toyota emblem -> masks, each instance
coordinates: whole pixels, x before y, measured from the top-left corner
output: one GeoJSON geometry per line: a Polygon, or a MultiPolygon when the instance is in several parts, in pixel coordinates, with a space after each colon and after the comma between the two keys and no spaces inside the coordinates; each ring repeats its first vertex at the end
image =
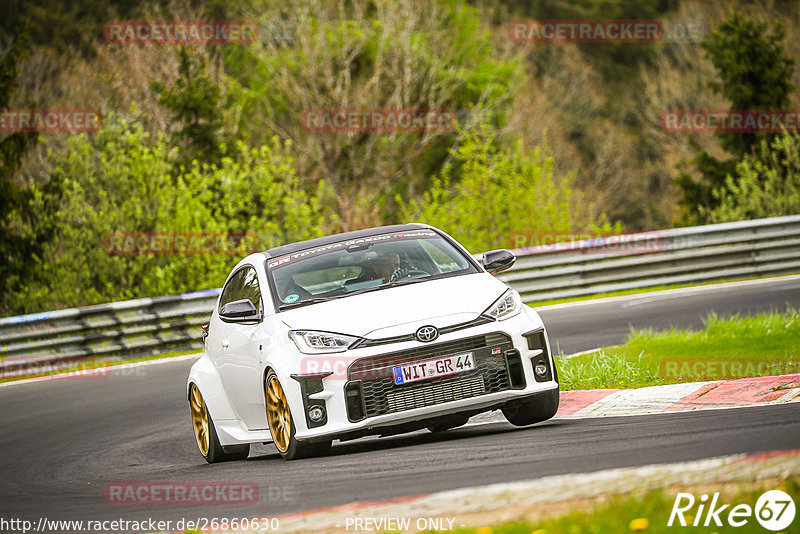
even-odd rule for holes
{"type": "Polygon", "coordinates": [[[433,326],[423,326],[416,331],[415,335],[417,339],[421,342],[429,342],[434,340],[438,338],[439,334],[438,329],[433,326]]]}

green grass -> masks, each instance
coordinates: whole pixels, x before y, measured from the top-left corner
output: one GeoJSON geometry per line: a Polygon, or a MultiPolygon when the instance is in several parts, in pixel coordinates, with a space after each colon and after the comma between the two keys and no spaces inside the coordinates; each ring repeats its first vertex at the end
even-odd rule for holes
{"type": "MultiPolygon", "coordinates": [[[[776,276],[762,276],[760,277],[752,277],[724,279],[693,284],[678,284],[660,285],[651,287],[600,293],[584,296],[542,300],[528,303],[528,305],[534,308],[563,303],[592,300],[609,297],[630,295],[647,293],[671,289],[700,287],[732,282],[776,278],[776,276]]],[[[794,276],[797,274],[792,274],[787,276],[794,276]]]]}
{"type": "MultiPolygon", "coordinates": [[[[734,527],[727,524],[727,514],[734,505],[745,504],[754,507],[758,498],[765,490],[751,483],[740,487],[730,495],[720,494],[717,507],[730,504],[719,516],[723,526],[695,527],[690,523],[685,527],[679,526],[676,520],[670,528],[667,524],[677,493],[684,490],[658,490],[638,495],[619,496],[586,510],[577,510],[562,516],[533,523],[518,521],[487,527],[452,530],[456,534],[622,534],[630,532],[644,532],[648,534],[674,534],[678,532],[705,533],[729,533],[746,534],[767,532],[752,515],[744,526],[734,527]]],[[[800,478],[795,476],[785,480],[782,489],[798,502],[800,478]]],[[[796,517],[793,523],[782,532],[787,534],[800,532],[800,521],[796,517]]],[[[695,506],[683,516],[688,521],[693,522],[699,504],[696,500],[695,506]]],[[[706,520],[704,512],[699,521],[700,526],[706,520]]],[[[699,492],[694,491],[695,497],[699,500],[699,492]]]]}
{"type": "Polygon", "coordinates": [[[31,378],[36,378],[67,373],[72,373],[94,369],[105,368],[112,368],[119,365],[155,360],[184,355],[199,353],[201,350],[185,350],[183,351],[173,351],[160,354],[133,358],[110,357],[104,358],[91,358],[83,360],[65,363],[56,370],[38,373],[33,373],[22,376],[6,377],[0,371],[0,383],[11,382],[31,378]]]}
{"type": "Polygon", "coordinates": [[[599,352],[556,361],[562,389],[625,388],[706,380],[712,380],[800,373],[800,311],[790,308],[785,312],[765,313],[749,317],[737,316],[722,320],[713,312],[704,321],[704,330],[698,331],[673,329],[669,331],[635,330],[629,336],[625,344],[604,349],[599,352]]]}

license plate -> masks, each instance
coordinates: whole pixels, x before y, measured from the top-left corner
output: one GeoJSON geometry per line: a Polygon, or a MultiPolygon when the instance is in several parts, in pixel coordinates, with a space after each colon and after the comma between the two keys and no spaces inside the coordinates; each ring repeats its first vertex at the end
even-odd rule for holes
{"type": "Polygon", "coordinates": [[[444,376],[450,375],[475,369],[473,352],[428,360],[412,364],[397,366],[393,368],[394,381],[397,385],[444,376]]]}

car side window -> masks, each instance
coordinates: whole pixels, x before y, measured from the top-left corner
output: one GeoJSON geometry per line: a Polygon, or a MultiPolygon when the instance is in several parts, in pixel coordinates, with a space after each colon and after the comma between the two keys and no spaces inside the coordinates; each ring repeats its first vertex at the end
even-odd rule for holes
{"type": "Polygon", "coordinates": [[[244,267],[235,273],[229,280],[223,289],[219,304],[219,311],[225,304],[239,300],[246,299],[251,301],[260,314],[263,308],[262,304],[260,288],[258,282],[257,274],[254,268],[250,267],[244,267]]]}
{"type": "Polygon", "coordinates": [[[245,299],[249,299],[259,313],[263,311],[260,288],[259,285],[256,270],[253,268],[246,268],[239,272],[244,272],[241,285],[239,287],[239,293],[236,300],[245,299]]]}

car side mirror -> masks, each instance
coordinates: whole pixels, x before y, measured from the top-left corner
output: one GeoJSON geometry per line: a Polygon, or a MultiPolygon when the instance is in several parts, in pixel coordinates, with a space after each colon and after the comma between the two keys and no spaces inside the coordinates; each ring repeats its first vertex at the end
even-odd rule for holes
{"type": "Polygon", "coordinates": [[[220,311],[220,318],[229,322],[242,322],[246,321],[259,320],[260,316],[257,309],[249,299],[242,299],[224,304],[220,311]]]}
{"type": "Polygon", "coordinates": [[[491,274],[495,274],[508,269],[515,263],[516,257],[509,251],[505,249],[499,249],[497,250],[488,251],[483,254],[483,267],[491,274]]]}

